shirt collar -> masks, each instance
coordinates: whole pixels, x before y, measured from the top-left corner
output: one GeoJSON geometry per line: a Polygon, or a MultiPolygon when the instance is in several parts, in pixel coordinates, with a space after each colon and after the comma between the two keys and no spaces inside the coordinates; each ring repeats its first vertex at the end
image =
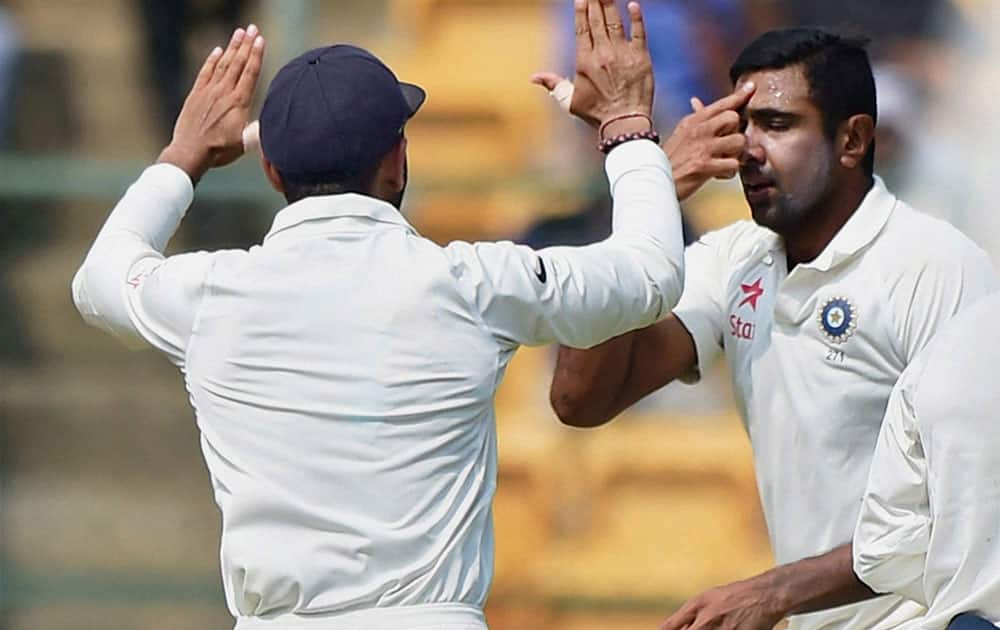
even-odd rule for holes
{"type": "Polygon", "coordinates": [[[388,203],[368,196],[352,193],[345,194],[310,197],[297,201],[278,212],[269,231],[263,240],[266,242],[280,233],[288,232],[300,225],[313,221],[346,217],[363,218],[382,223],[396,225],[416,234],[416,230],[411,226],[395,207],[388,203]]]}
{"type": "Polygon", "coordinates": [[[802,266],[824,271],[828,271],[854,255],[873,241],[886,224],[897,202],[897,198],[885,186],[881,178],[875,176],[873,185],[858,208],[819,255],[816,259],[802,266]]]}

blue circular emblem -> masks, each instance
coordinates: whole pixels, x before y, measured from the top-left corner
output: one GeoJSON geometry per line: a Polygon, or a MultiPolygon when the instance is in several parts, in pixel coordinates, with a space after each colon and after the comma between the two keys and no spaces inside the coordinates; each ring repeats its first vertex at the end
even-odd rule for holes
{"type": "Polygon", "coordinates": [[[848,299],[843,297],[834,297],[825,302],[819,311],[818,321],[821,329],[828,341],[839,344],[844,342],[854,333],[857,326],[857,314],[856,310],[848,299]]]}

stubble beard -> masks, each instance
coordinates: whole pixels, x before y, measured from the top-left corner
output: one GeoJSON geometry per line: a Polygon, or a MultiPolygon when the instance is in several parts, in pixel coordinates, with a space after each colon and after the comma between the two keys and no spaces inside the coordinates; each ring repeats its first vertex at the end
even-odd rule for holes
{"type": "Polygon", "coordinates": [[[765,204],[750,205],[754,222],[783,236],[797,232],[813,218],[824,211],[834,193],[835,185],[832,169],[833,159],[832,147],[830,152],[825,152],[816,158],[815,163],[811,169],[812,176],[811,185],[800,191],[786,192],[780,190],[777,198],[772,202],[765,204]]]}

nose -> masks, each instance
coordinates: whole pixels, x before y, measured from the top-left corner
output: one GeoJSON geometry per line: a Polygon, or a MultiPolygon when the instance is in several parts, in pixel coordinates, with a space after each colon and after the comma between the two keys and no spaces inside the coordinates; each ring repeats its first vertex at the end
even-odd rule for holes
{"type": "Polygon", "coordinates": [[[744,132],[746,142],[743,150],[739,158],[741,166],[751,163],[764,164],[766,156],[763,146],[759,143],[760,135],[760,129],[759,131],[752,122],[746,125],[744,132]]]}

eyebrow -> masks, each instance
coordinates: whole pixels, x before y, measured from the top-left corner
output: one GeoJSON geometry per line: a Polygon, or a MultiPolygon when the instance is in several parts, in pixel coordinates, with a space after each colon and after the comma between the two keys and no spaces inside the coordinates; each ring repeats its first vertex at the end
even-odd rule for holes
{"type": "Polygon", "coordinates": [[[783,110],[772,108],[763,108],[755,109],[747,107],[744,112],[746,116],[755,120],[785,120],[791,122],[797,121],[803,117],[799,114],[783,110]]]}

